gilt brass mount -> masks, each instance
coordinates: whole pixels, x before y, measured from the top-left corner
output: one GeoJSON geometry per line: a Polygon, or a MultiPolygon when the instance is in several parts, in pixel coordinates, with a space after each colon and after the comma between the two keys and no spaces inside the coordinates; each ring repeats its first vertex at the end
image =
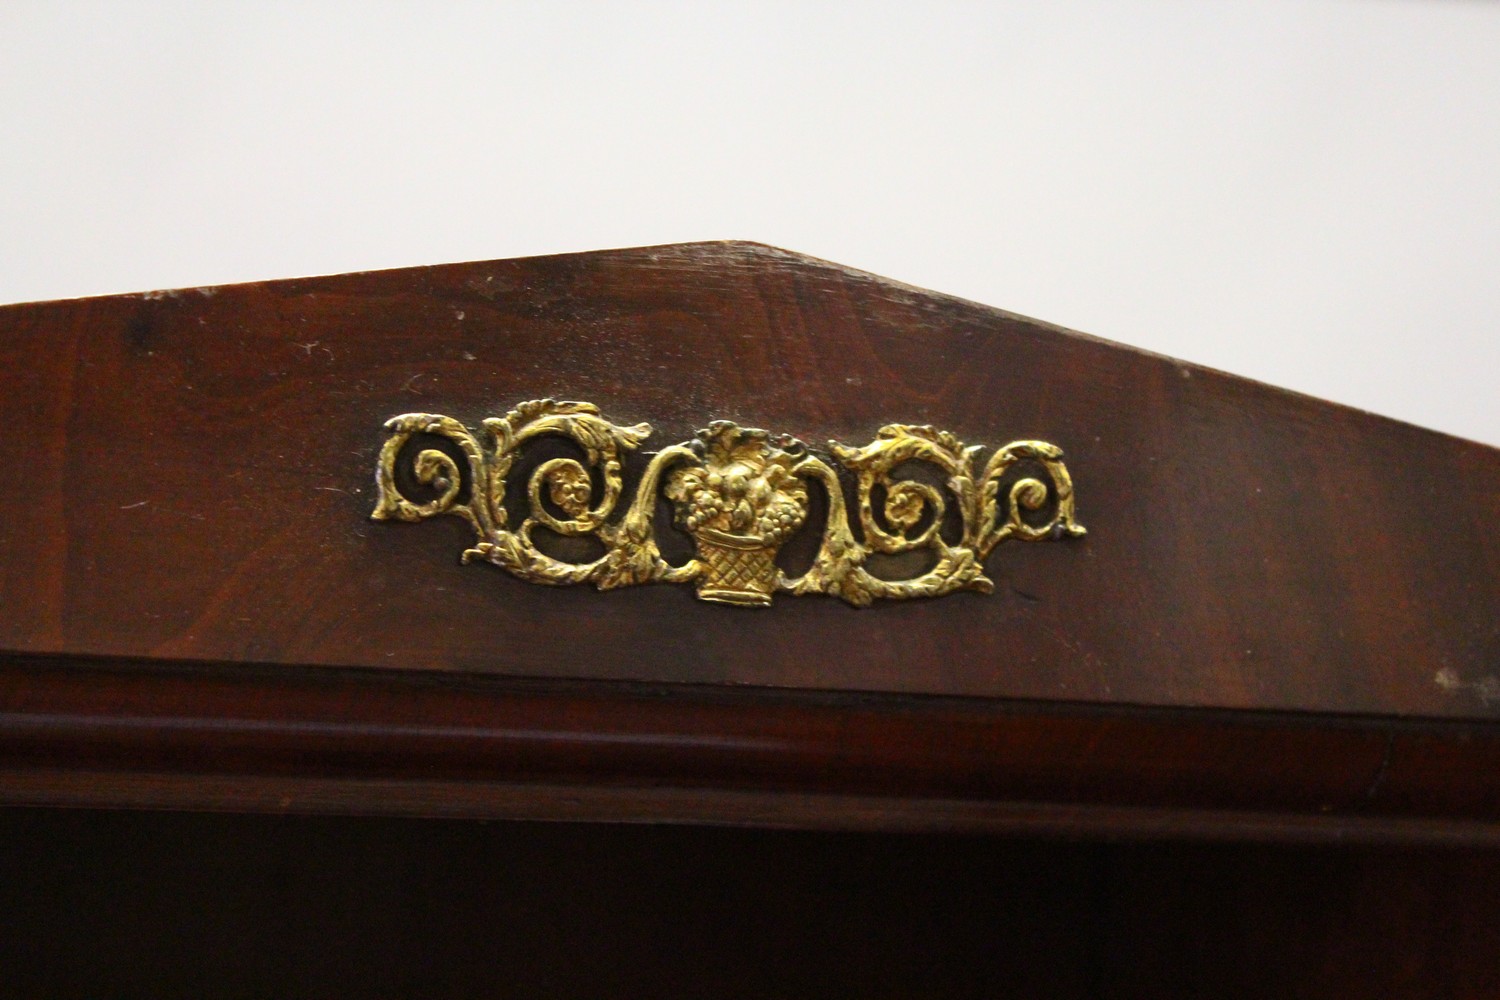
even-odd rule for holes
{"type": "Polygon", "coordinates": [[[976,473],[981,447],[965,447],[953,434],[926,426],[888,424],[871,444],[856,448],[830,441],[831,456],[857,483],[858,537],[851,526],[838,471],[796,439],[716,420],[690,440],[652,454],[622,518],[612,519],[623,493],[623,459],[650,435],[649,424],[613,425],[590,403],[547,400],[524,402],[503,417],[485,419],[477,433],[451,417],[413,412],[389,419],[376,473],[378,497],[373,519],[413,521],[451,513],[468,520],[479,538],[462,560],[482,559],[530,582],[558,585],[592,582],[601,590],[651,582],[694,583],[701,599],[744,606],[768,606],[774,593],[834,595],[859,608],[879,598],[933,597],[964,589],[992,591],[981,564],[997,544],[1007,540],[1039,541],[1085,535],[1074,519],[1073,489],[1058,446],[1038,441],[1016,441],[996,450],[976,473]],[[562,436],[581,448],[589,466],[572,458],[552,458],[535,467],[525,487],[529,514],[512,530],[506,502],[506,480],[526,443],[545,436],[562,436]],[[819,549],[807,572],[791,578],[776,563],[782,543],[809,526],[809,483],[819,483],[828,501],[819,549]],[[662,492],[673,505],[678,523],[693,539],[697,557],[673,566],[660,553],[651,524],[662,492]],[[591,536],[603,545],[603,555],[586,562],[570,562],[545,554],[532,539],[538,527],[566,537],[591,536]],[[870,572],[871,556],[928,550],[931,567],[908,579],[888,579],[870,572]],[[924,463],[939,472],[947,492],[917,478],[892,479],[898,465],[924,463]],[[435,495],[417,503],[398,487],[399,464],[405,477],[435,495]],[[412,443],[420,434],[449,441],[450,450],[412,443]],[[949,497],[956,506],[959,527],[946,528],[949,497]]]}

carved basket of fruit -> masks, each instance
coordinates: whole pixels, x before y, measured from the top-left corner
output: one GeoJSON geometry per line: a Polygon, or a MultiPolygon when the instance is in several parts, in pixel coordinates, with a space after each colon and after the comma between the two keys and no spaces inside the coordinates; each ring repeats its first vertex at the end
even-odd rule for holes
{"type": "Polygon", "coordinates": [[[800,442],[784,437],[773,440],[768,432],[718,420],[699,433],[693,449],[700,455],[699,463],[676,471],[668,482],[666,494],[675,503],[680,525],[693,537],[703,571],[697,582],[699,597],[712,601],[749,606],[769,605],[780,575],[775,559],[782,544],[803,525],[807,515],[807,488],[794,470],[806,452],[800,442]]]}

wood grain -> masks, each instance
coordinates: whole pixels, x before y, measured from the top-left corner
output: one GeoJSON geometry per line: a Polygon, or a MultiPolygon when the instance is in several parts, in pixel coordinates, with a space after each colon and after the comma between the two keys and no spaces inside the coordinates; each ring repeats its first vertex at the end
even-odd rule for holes
{"type": "Polygon", "coordinates": [[[106,666],[32,659],[0,669],[0,793],[14,803],[275,811],[726,823],[842,829],[955,829],[1243,839],[1500,844],[1499,733],[1490,725],[1123,707],[584,682],[535,683],[414,673],[118,663],[106,666]]]}
{"type": "Polygon", "coordinates": [[[702,244],[320,278],[0,308],[6,478],[0,542],[0,649],[21,652],[453,671],[513,676],[704,683],[1182,706],[1483,718],[1500,714],[1499,452],[1480,446],[1136,351],[796,255],[748,244],[702,244]],[[607,594],[526,586],[489,567],[458,566],[463,524],[372,525],[370,477],[385,417],[407,410],[443,411],[473,424],[521,399],[547,396],[594,400],[618,421],[650,420],[662,446],[719,417],[821,440],[865,441],[888,420],[936,423],[973,442],[1042,437],[1066,448],[1089,538],[1066,546],[1003,546],[989,561],[1000,592],[850,610],[829,599],[782,599],[768,612],[705,606],[686,588],[657,586],[607,594]]]}
{"type": "Polygon", "coordinates": [[[709,821],[822,826],[946,827],[1488,842],[1500,835],[1500,451],[755,244],[714,243],[434,267],[0,308],[0,461],[0,493],[0,802],[709,821]],[[852,609],[833,599],[778,597],[772,609],[726,609],[665,584],[611,592],[534,586],[457,557],[473,536],[457,518],[412,525],[371,523],[373,472],[384,419],[406,410],[445,413],[473,426],[523,399],[589,399],[618,422],[650,421],[659,448],[720,417],[820,441],[866,442],[885,422],[933,423],[975,443],[1040,438],[1064,447],[1088,537],[1067,544],[1003,544],[987,563],[997,591],[852,609]]]}

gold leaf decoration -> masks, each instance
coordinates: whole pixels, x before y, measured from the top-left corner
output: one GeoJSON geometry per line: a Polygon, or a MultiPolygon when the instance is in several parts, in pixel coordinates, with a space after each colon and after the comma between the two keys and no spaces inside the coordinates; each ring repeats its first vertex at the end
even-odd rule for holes
{"type": "Polygon", "coordinates": [[[625,512],[619,515],[625,459],[652,433],[649,424],[613,425],[592,403],[545,400],[522,402],[503,417],[484,419],[478,432],[446,415],[411,413],[389,419],[376,473],[378,496],[373,519],[415,521],[449,513],[467,519],[478,537],[462,561],[484,560],[530,582],[557,585],[591,582],[601,590],[657,582],[692,583],[703,600],[743,606],[767,606],[775,593],[833,595],[858,608],[883,600],[939,596],[960,590],[992,591],[981,564],[997,544],[1008,539],[1040,541],[1085,535],[1075,519],[1072,483],[1057,446],[1041,441],[1015,441],[995,451],[976,474],[981,448],[966,446],[951,433],[923,425],[889,424],[867,445],[855,448],[829,441],[833,465],[793,438],[715,420],[692,439],[650,455],[625,512]],[[555,457],[537,464],[525,485],[527,514],[513,530],[506,508],[507,482],[525,445],[548,435],[572,441],[586,459],[555,457]],[[815,530],[808,484],[817,483],[828,502],[817,552],[805,574],[789,578],[776,561],[783,544],[805,530],[815,530]],[[678,566],[665,561],[656,543],[652,521],[662,495],[673,505],[676,522],[693,540],[697,556],[678,566]],[[537,528],[564,538],[590,536],[604,549],[596,559],[574,562],[547,554],[535,542],[537,528]],[[872,557],[895,557],[924,552],[930,565],[920,573],[895,580],[871,571],[872,557]],[[839,467],[856,482],[857,535],[850,523],[839,467]],[[898,475],[911,464],[932,469],[940,484],[898,475]],[[432,492],[426,501],[408,495],[432,492]]]}

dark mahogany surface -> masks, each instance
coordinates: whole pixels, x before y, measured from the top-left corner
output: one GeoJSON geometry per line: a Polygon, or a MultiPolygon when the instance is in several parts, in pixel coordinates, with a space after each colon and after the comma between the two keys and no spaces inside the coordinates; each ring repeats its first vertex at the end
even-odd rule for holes
{"type": "Polygon", "coordinates": [[[453,671],[496,675],[1478,719],[1500,716],[1500,451],[1049,327],[1031,320],[762,246],[728,243],[616,251],[6,307],[0,311],[5,519],[0,526],[0,650],[18,653],[453,671]],[[998,592],[851,609],[832,599],[779,597],[769,611],[703,604],[685,587],[658,585],[610,593],[526,585],[491,567],[457,563],[470,532],[454,517],[412,526],[370,523],[372,473],[384,419],[402,411],[443,412],[473,425],[521,400],[548,396],[596,401],[617,422],[652,422],[651,448],[682,440],[711,419],[726,418],[820,441],[866,442],[886,421],[931,422],[977,444],[1041,437],[1065,448],[1088,538],[1068,544],[1004,544],[987,563],[998,592]]]}
{"type": "Polygon", "coordinates": [[[1500,732],[1483,723],[1410,722],[1288,714],[1156,709],[590,682],[538,683],[420,673],[124,663],[105,666],[24,658],[0,669],[0,795],[12,803],[671,822],[834,828],[1065,831],[1107,835],[1500,844],[1500,732]]]}
{"type": "Polygon", "coordinates": [[[372,273],[0,308],[5,519],[0,520],[0,803],[754,824],[763,826],[1087,832],[1091,834],[1492,844],[1500,840],[1500,452],[756,244],[703,244],[372,273]],[[473,537],[456,517],[414,525],[371,523],[373,472],[385,418],[406,411],[442,412],[473,426],[519,401],[547,396],[595,401],[617,422],[654,424],[648,450],[683,440],[714,418],[862,445],[887,421],[931,423],[988,446],[1037,437],[1065,448],[1087,537],[1063,544],[1004,544],[987,562],[997,592],[850,608],[833,599],[779,596],[771,609],[726,608],[667,584],[611,592],[535,586],[457,558],[473,537]]]}

